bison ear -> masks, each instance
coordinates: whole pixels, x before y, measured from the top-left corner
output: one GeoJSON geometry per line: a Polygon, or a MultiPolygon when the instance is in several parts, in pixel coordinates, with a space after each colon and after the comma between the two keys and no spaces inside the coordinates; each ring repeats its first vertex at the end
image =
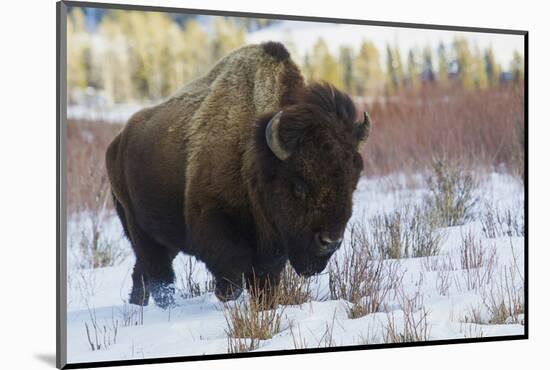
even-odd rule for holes
{"type": "Polygon", "coordinates": [[[364,112],[363,119],[363,121],[355,124],[354,133],[355,136],[357,140],[357,145],[359,145],[364,142],[366,141],[370,134],[371,130],[372,123],[370,118],[367,112],[364,112]]]}
{"type": "Polygon", "coordinates": [[[283,161],[287,159],[291,154],[290,152],[283,148],[280,138],[280,122],[283,111],[280,111],[271,118],[266,127],[265,131],[265,135],[266,141],[268,146],[276,157],[283,161]]]}

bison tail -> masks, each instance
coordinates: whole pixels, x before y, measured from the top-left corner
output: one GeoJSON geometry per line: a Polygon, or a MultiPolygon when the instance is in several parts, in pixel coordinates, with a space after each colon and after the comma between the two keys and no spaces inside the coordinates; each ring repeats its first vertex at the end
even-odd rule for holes
{"type": "Polygon", "coordinates": [[[116,197],[113,191],[111,191],[112,196],[116,211],[118,215],[122,225],[125,236],[129,239],[130,238],[127,223],[126,217],[124,209],[121,204],[116,197]]]}

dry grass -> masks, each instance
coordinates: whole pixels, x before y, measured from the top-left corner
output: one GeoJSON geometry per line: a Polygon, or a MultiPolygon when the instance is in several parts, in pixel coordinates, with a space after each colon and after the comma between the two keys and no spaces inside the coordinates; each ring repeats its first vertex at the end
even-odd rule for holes
{"type": "Polygon", "coordinates": [[[180,273],[178,273],[177,278],[180,283],[179,293],[184,299],[197,297],[215,290],[215,280],[207,269],[206,272],[206,278],[202,281],[197,281],[196,279],[199,263],[193,256],[181,256],[183,265],[180,273]]]}
{"type": "Polygon", "coordinates": [[[333,347],[338,345],[334,337],[334,328],[336,321],[336,312],[335,310],[330,321],[325,323],[325,329],[320,336],[316,336],[312,333],[310,333],[312,338],[309,343],[303,335],[300,326],[298,325],[291,324],[289,328],[290,334],[292,338],[294,347],[295,349],[316,348],[322,348],[333,347]]]}
{"type": "Polygon", "coordinates": [[[468,323],[480,324],[484,325],[489,324],[495,325],[502,324],[524,324],[524,314],[525,298],[524,287],[525,285],[523,273],[519,266],[518,256],[514,252],[512,241],[510,239],[510,245],[512,257],[512,262],[499,268],[497,275],[495,272],[497,265],[493,250],[481,258],[483,268],[477,268],[472,271],[482,271],[478,276],[473,273],[473,284],[482,299],[482,304],[475,306],[471,306],[464,317],[463,322],[468,323]]]}
{"type": "Polygon", "coordinates": [[[507,266],[501,270],[498,280],[489,286],[484,295],[483,302],[490,315],[489,324],[524,324],[525,299],[524,288],[524,283],[523,279],[514,266],[507,266]]]}
{"type": "Polygon", "coordinates": [[[119,323],[115,318],[113,313],[110,323],[100,324],[97,319],[96,314],[94,309],[88,307],[88,311],[90,319],[90,326],[87,321],[84,323],[85,327],[87,341],[92,351],[107,350],[112,345],[116,344],[117,340],[119,323]]]}
{"type": "Polygon", "coordinates": [[[450,291],[450,288],[452,284],[452,275],[451,277],[452,272],[451,270],[443,269],[444,270],[439,270],[437,271],[436,280],[436,288],[439,294],[443,296],[448,296],[450,291]]]}
{"type": "Polygon", "coordinates": [[[487,238],[495,238],[507,236],[523,237],[525,234],[524,209],[518,206],[518,208],[514,210],[506,209],[508,210],[501,210],[492,203],[487,202],[481,215],[480,219],[482,226],[483,235],[487,238]]]}
{"type": "Polygon", "coordinates": [[[462,241],[460,247],[460,257],[461,265],[462,269],[467,270],[480,268],[486,264],[488,258],[487,253],[480,239],[476,238],[476,236],[470,231],[462,236],[462,241]]]}
{"type": "Polygon", "coordinates": [[[457,269],[451,255],[443,255],[439,256],[426,258],[422,260],[422,271],[429,273],[436,272],[436,288],[438,293],[442,296],[448,296],[455,276],[455,272],[457,269]]]}
{"type": "Polygon", "coordinates": [[[466,312],[463,319],[462,319],[461,323],[480,324],[485,324],[488,322],[487,321],[483,319],[483,307],[482,307],[478,305],[471,305],[466,311],[466,312]]]}
{"type": "Polygon", "coordinates": [[[427,183],[430,193],[425,200],[428,209],[432,212],[433,218],[441,226],[452,226],[461,225],[472,218],[471,212],[478,200],[475,195],[475,191],[479,184],[474,177],[472,173],[465,170],[462,165],[457,162],[451,162],[444,157],[434,157],[432,161],[432,170],[427,183]]]}
{"type": "Polygon", "coordinates": [[[144,323],[144,305],[136,305],[130,304],[125,301],[121,309],[119,309],[119,313],[122,318],[122,327],[137,326],[142,326],[144,323]]]}
{"type": "Polygon", "coordinates": [[[523,281],[514,266],[505,266],[501,270],[497,280],[491,280],[481,291],[483,305],[471,306],[466,313],[463,322],[467,323],[487,325],[518,324],[524,325],[524,301],[525,297],[523,287],[523,281]]]}
{"type": "Polygon", "coordinates": [[[113,209],[105,166],[105,153],[109,144],[121,129],[122,125],[99,122],[94,122],[75,120],[69,120],[67,124],[67,205],[69,213],[78,212],[93,209],[97,206],[98,198],[105,201],[105,207],[109,210],[113,209]]]}
{"type": "Polygon", "coordinates": [[[440,271],[446,270],[451,271],[457,270],[455,263],[451,255],[445,254],[446,255],[441,255],[433,257],[426,258],[422,260],[422,265],[423,271],[427,272],[440,271]]]}
{"type": "Polygon", "coordinates": [[[398,209],[390,213],[377,215],[370,220],[370,224],[372,230],[369,243],[377,248],[378,257],[385,259],[399,259],[403,257],[408,245],[406,235],[403,235],[403,211],[398,209]]]}
{"type": "Polygon", "coordinates": [[[279,298],[276,289],[272,289],[273,295],[263,294],[259,292],[251,292],[250,296],[230,303],[224,304],[224,315],[227,325],[226,333],[228,340],[228,353],[234,353],[251,351],[258,348],[261,340],[269,339],[281,331],[281,323],[283,315],[283,307],[275,308],[279,306],[279,298]]]}
{"type": "Polygon", "coordinates": [[[420,91],[404,90],[389,97],[382,98],[372,104],[357,103],[359,110],[367,110],[373,121],[372,135],[363,151],[365,174],[370,175],[381,175],[399,171],[412,173],[430,167],[431,160],[434,155],[447,155],[449,160],[458,161],[468,166],[498,167],[502,165],[523,177],[524,89],[520,86],[504,86],[481,91],[467,91],[455,86],[447,88],[433,85],[423,87],[420,91]]]}
{"type": "Polygon", "coordinates": [[[249,338],[233,337],[229,335],[227,337],[227,349],[228,353],[237,353],[248,352],[253,351],[259,348],[260,341],[256,338],[249,338]]]}
{"type": "Polygon", "coordinates": [[[75,216],[73,220],[77,221],[78,235],[69,235],[69,245],[78,256],[78,263],[81,268],[97,268],[117,265],[119,263],[127,257],[129,251],[121,247],[120,242],[123,236],[115,237],[105,232],[105,228],[109,218],[113,216],[111,210],[107,209],[107,205],[110,200],[110,193],[107,188],[106,179],[104,177],[98,184],[99,188],[96,190],[94,198],[89,202],[89,207],[85,212],[75,216]]]}
{"type": "Polygon", "coordinates": [[[78,262],[81,268],[96,268],[116,265],[128,255],[128,251],[120,247],[120,238],[114,238],[103,231],[109,218],[114,216],[111,193],[105,168],[105,153],[107,146],[121,128],[120,125],[81,121],[69,121],[67,127],[67,205],[69,217],[78,221],[79,233],[76,237],[71,235],[69,243],[70,247],[74,248],[73,253],[78,253],[78,262]]]}
{"type": "Polygon", "coordinates": [[[384,343],[395,343],[418,342],[429,340],[430,327],[427,323],[427,319],[428,313],[424,308],[418,314],[410,311],[404,311],[403,315],[404,321],[401,329],[397,323],[393,314],[388,315],[388,324],[386,327],[386,331],[384,339],[384,343]]]}
{"type": "MultiPolygon", "coordinates": [[[[472,290],[477,291],[491,282],[498,262],[496,248],[494,244],[488,245],[484,245],[481,239],[477,237],[470,231],[463,235],[459,251],[460,255],[460,263],[463,273],[461,276],[467,290],[472,290]]],[[[457,280],[456,283],[458,290],[462,291],[462,283],[457,280]]]]}
{"type": "Polygon", "coordinates": [[[281,279],[278,288],[278,294],[279,304],[286,305],[301,305],[310,300],[311,300],[311,280],[307,278],[299,276],[294,270],[289,263],[287,263],[281,275],[281,279]]]}
{"type": "Polygon", "coordinates": [[[434,218],[435,214],[425,203],[418,206],[403,206],[389,213],[375,216],[370,221],[370,225],[367,226],[371,231],[369,236],[371,245],[376,246],[377,250],[381,257],[386,258],[394,259],[414,257],[424,257],[437,255],[439,252],[440,243],[442,239],[442,234],[436,231],[437,222],[434,218]]]}
{"type": "Polygon", "coordinates": [[[353,225],[349,245],[344,246],[342,254],[332,259],[329,266],[329,286],[331,299],[343,299],[349,302],[348,308],[348,317],[357,318],[371,313],[383,311],[386,299],[389,293],[401,283],[402,275],[397,261],[387,261],[375,256],[366,236],[366,230],[364,225],[353,225]]]}
{"type": "MultiPolygon", "coordinates": [[[[398,290],[398,298],[402,313],[402,324],[396,321],[396,316],[394,312],[388,314],[388,323],[386,327],[386,331],[384,338],[384,343],[399,343],[425,341],[429,340],[430,334],[430,326],[428,323],[428,317],[429,313],[424,305],[423,296],[419,289],[411,295],[406,294],[402,288],[398,290]]],[[[417,284],[420,288],[421,283],[417,284]]]]}
{"type": "Polygon", "coordinates": [[[461,322],[459,331],[464,334],[464,338],[483,338],[485,335],[483,331],[483,327],[474,323],[462,323],[461,322]]]}
{"type": "Polygon", "coordinates": [[[290,334],[292,338],[293,342],[294,349],[302,349],[309,348],[309,345],[307,341],[304,337],[301,330],[300,326],[298,325],[291,324],[289,328],[290,334]]]}
{"type": "Polygon", "coordinates": [[[317,339],[317,347],[333,347],[338,345],[335,340],[334,337],[334,327],[336,320],[336,310],[333,314],[332,319],[330,323],[328,322],[325,323],[325,330],[321,336],[321,337],[317,339]]]}

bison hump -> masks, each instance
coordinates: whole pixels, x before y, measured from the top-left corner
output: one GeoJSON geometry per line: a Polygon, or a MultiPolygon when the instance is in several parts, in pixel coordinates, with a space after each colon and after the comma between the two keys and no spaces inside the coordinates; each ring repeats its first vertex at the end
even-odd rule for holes
{"type": "Polygon", "coordinates": [[[269,41],[269,42],[264,43],[261,45],[266,53],[274,58],[278,61],[283,61],[289,58],[290,55],[288,51],[284,45],[278,42],[269,41]]]}

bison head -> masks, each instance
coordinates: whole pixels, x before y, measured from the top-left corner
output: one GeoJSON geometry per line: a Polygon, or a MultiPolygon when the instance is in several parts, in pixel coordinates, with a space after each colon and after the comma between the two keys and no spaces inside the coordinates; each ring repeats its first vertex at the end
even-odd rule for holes
{"type": "Polygon", "coordinates": [[[363,166],[362,158],[358,151],[359,144],[367,138],[370,128],[370,120],[366,113],[357,123],[355,107],[349,97],[328,84],[317,84],[309,86],[297,99],[296,103],[285,107],[281,111],[268,115],[259,121],[257,138],[262,144],[260,152],[262,171],[260,190],[266,216],[276,230],[291,264],[298,274],[309,276],[322,271],[326,266],[331,256],[340,246],[346,226],[352,211],[352,197],[363,166]]]}

